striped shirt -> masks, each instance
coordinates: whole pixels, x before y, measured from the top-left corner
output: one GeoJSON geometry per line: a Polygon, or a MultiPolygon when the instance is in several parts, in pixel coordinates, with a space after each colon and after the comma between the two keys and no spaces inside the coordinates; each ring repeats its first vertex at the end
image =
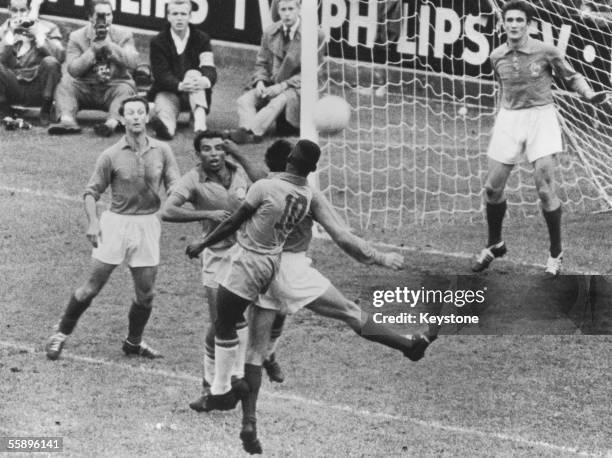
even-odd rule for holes
{"type": "Polygon", "coordinates": [[[584,96],[591,92],[591,88],[584,77],[573,69],[556,47],[538,40],[528,37],[525,43],[517,49],[511,49],[506,42],[492,51],[490,57],[491,65],[501,86],[501,107],[510,110],[524,109],[553,103],[552,87],[553,75],[564,80],[574,90],[584,96]]]}

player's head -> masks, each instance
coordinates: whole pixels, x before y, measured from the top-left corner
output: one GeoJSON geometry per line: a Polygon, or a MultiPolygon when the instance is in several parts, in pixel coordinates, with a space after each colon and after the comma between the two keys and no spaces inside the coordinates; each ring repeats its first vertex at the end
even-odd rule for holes
{"type": "Polygon", "coordinates": [[[503,25],[509,39],[514,40],[520,39],[528,34],[528,28],[535,15],[535,11],[532,5],[522,0],[511,0],[502,6],[502,15],[503,25]]]}
{"type": "Polygon", "coordinates": [[[110,0],[86,0],[85,8],[88,18],[91,22],[95,24],[97,15],[104,15],[106,19],[106,24],[108,25],[112,24],[113,16],[112,4],[110,0]]]}
{"type": "Polygon", "coordinates": [[[226,152],[224,145],[224,141],[221,133],[214,131],[204,131],[197,134],[194,139],[194,147],[202,168],[206,172],[216,172],[225,167],[226,152]]]}
{"type": "Polygon", "coordinates": [[[317,144],[309,140],[302,139],[297,142],[293,148],[287,159],[288,163],[286,168],[287,172],[294,173],[301,176],[306,176],[311,172],[316,170],[317,163],[320,157],[321,151],[317,144]]]}
{"type": "Polygon", "coordinates": [[[279,139],[268,147],[265,154],[265,163],[271,172],[280,172],[285,171],[289,155],[294,146],[288,141],[284,139],[279,139]]]}
{"type": "Polygon", "coordinates": [[[171,28],[176,33],[180,33],[184,31],[188,28],[192,10],[192,5],[190,0],[170,0],[166,5],[166,15],[171,28]]]}
{"type": "Polygon", "coordinates": [[[278,5],[278,11],[281,21],[285,27],[292,27],[297,21],[299,17],[300,13],[300,0],[279,0],[278,5]]]}
{"type": "Polygon", "coordinates": [[[27,0],[10,0],[9,5],[9,12],[10,18],[13,24],[19,24],[24,21],[27,17],[30,10],[29,5],[27,0]]]}
{"type": "Polygon", "coordinates": [[[148,101],[144,98],[140,96],[132,96],[123,100],[119,108],[119,113],[121,117],[121,120],[126,129],[126,132],[133,133],[137,133],[146,132],[146,123],[148,122],[149,106],[148,101]]]}

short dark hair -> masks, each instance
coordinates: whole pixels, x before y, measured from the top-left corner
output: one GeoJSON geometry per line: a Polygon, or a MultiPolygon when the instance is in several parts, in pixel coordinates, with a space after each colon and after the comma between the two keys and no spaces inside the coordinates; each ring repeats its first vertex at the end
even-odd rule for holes
{"type": "Polygon", "coordinates": [[[199,131],[194,138],[193,144],[195,151],[200,152],[201,150],[201,140],[204,139],[219,138],[224,139],[225,137],[223,133],[219,131],[211,130],[207,130],[205,131],[199,131]]]}
{"type": "Polygon", "coordinates": [[[525,13],[527,22],[532,21],[536,14],[534,7],[529,3],[523,0],[511,0],[503,5],[502,10],[502,19],[505,19],[506,13],[510,10],[517,10],[521,11],[525,13]]]}
{"type": "Polygon", "coordinates": [[[112,4],[110,0],[86,0],[85,3],[85,10],[87,15],[87,19],[93,16],[95,12],[95,7],[100,4],[108,4],[111,8],[112,11],[112,4]]]}
{"type": "Polygon", "coordinates": [[[141,96],[132,96],[122,100],[121,104],[119,108],[119,114],[124,117],[124,108],[127,103],[134,102],[141,102],[145,107],[147,115],[149,112],[149,104],[147,100],[143,97],[141,96]]]}
{"type": "Polygon", "coordinates": [[[288,157],[293,147],[292,143],[284,139],[279,139],[270,145],[267,149],[265,155],[265,162],[271,172],[281,172],[285,171],[288,157]]]}

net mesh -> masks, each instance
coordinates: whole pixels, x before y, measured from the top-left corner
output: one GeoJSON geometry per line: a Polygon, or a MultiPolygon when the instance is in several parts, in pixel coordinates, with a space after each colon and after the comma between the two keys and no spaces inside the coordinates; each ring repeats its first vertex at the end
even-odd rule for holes
{"type": "MultiPolygon", "coordinates": [[[[497,89],[487,57],[492,49],[505,40],[499,26],[499,2],[450,0],[407,2],[383,0],[354,1],[322,0],[320,4],[320,22],[329,39],[324,44],[326,57],[320,67],[319,98],[329,94],[342,96],[352,107],[351,125],[339,134],[319,137],[324,152],[319,167],[319,185],[336,208],[354,228],[389,230],[410,224],[462,219],[482,220],[484,201],[482,191],[487,169],[486,152],[496,112],[497,89]]],[[[560,87],[555,92],[556,104],[562,119],[566,149],[560,156],[556,172],[557,192],[566,210],[581,212],[609,210],[612,200],[612,139],[610,105],[594,106],[582,102],[578,96],[560,87]]],[[[609,89],[612,70],[610,66],[611,22],[604,12],[585,14],[580,5],[557,1],[534,2],[538,15],[531,36],[554,44],[564,51],[569,62],[587,77],[595,90],[609,89]]],[[[506,187],[510,216],[528,216],[539,212],[538,198],[534,185],[531,165],[525,163],[515,168],[506,187]]]]}

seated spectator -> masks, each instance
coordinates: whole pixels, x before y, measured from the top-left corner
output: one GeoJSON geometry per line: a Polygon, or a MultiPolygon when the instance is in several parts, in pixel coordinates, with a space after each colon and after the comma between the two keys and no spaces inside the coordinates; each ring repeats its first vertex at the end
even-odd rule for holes
{"type": "Polygon", "coordinates": [[[98,136],[109,137],[119,126],[119,110],[122,100],[136,94],[136,88],[130,73],[137,65],[138,55],[131,31],[112,25],[113,16],[111,0],[89,0],[86,5],[86,9],[90,23],[70,34],[66,57],[68,74],[64,73],[55,93],[55,103],[60,116],[60,122],[50,126],[49,133],[58,135],[76,133],[82,131],[76,121],[77,110],[84,108],[101,109],[109,112],[107,120],[93,127],[98,136]]]}
{"type": "MultiPolygon", "coordinates": [[[[257,142],[275,121],[282,120],[283,128],[280,133],[277,125],[277,133],[293,135],[299,134],[301,64],[300,0],[278,0],[278,14],[281,19],[273,24],[264,31],[249,89],[238,100],[239,128],[231,133],[232,138],[236,143],[257,142]]],[[[319,41],[323,42],[323,33],[319,30],[319,41]]],[[[272,6],[272,14],[276,14],[276,4],[272,6]]]]}
{"type": "Polygon", "coordinates": [[[198,132],[207,130],[206,117],[210,109],[212,89],[217,77],[209,36],[189,24],[192,8],[190,0],[170,0],[166,9],[168,26],[150,42],[150,59],[154,82],[149,92],[149,98],[155,102],[155,108],[152,116],[151,125],[158,138],[168,140],[174,137],[179,111],[189,109],[193,112],[194,130],[198,132]]]}
{"type": "Polygon", "coordinates": [[[35,11],[31,10],[26,0],[11,0],[9,4],[9,19],[0,26],[0,118],[10,115],[10,105],[40,106],[40,121],[42,125],[48,125],[53,101],[53,95],[61,76],[61,65],[65,56],[61,33],[57,25],[37,18],[39,4],[35,4],[35,11]]]}

